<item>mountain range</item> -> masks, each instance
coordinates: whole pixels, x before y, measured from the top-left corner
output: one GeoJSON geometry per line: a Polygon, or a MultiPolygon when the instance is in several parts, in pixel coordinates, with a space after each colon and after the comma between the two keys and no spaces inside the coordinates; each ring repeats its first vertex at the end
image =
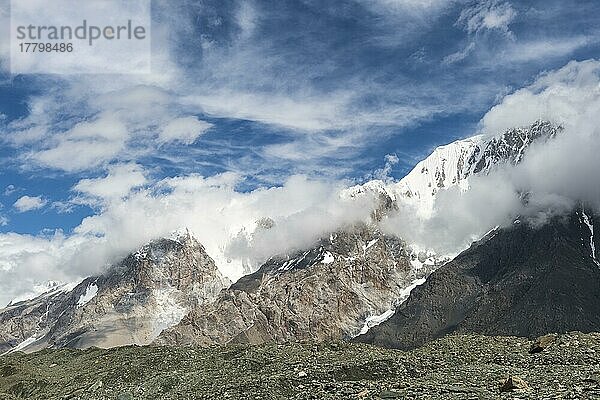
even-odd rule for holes
{"type": "MultiPolygon", "coordinates": [[[[224,276],[202,245],[187,230],[150,242],[101,274],[75,284],[54,286],[38,298],[15,302],[0,311],[0,353],[38,350],[49,347],[113,347],[134,344],[212,345],[216,344],[280,342],[304,340],[350,339],[393,347],[410,348],[452,332],[531,336],[556,331],[600,329],[600,265],[595,249],[600,249],[600,240],[594,234],[594,222],[598,217],[582,205],[567,216],[557,216],[544,225],[534,226],[525,219],[516,219],[511,226],[498,227],[452,259],[434,253],[381,230],[379,222],[399,211],[400,203],[412,204],[423,219],[433,215],[437,193],[454,186],[468,192],[470,177],[492,173],[497,167],[520,164],[532,143],[542,143],[562,133],[562,127],[541,120],[528,127],[512,129],[495,136],[481,135],[439,147],[399,182],[373,181],[347,189],[342,195],[350,197],[375,193],[378,200],[369,219],[344,226],[304,248],[275,255],[234,283],[224,276]]],[[[259,225],[270,230],[274,223],[266,217],[259,225]]]]}

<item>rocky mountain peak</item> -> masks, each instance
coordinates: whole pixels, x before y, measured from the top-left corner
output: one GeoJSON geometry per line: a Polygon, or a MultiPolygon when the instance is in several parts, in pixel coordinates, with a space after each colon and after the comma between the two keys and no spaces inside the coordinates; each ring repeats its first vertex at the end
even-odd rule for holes
{"type": "Polygon", "coordinates": [[[223,291],[213,303],[193,310],[176,326],[164,332],[158,340],[159,344],[195,344],[208,345],[217,343],[240,342],[260,343],[272,341],[278,342],[307,339],[318,340],[353,336],[384,320],[396,305],[433,270],[439,266],[437,259],[423,254],[419,255],[400,239],[383,234],[373,224],[359,223],[338,230],[323,238],[309,248],[275,256],[268,260],[254,273],[244,276],[228,289],[223,291]]]}
{"type": "Polygon", "coordinates": [[[79,284],[66,290],[54,290],[34,299],[13,304],[9,307],[0,311],[0,351],[22,350],[31,351],[47,347],[111,347],[132,344],[149,344],[164,330],[178,323],[190,310],[214,299],[222,289],[229,286],[231,282],[221,274],[202,246],[187,230],[146,244],[100,275],[88,278],[79,284]]]}

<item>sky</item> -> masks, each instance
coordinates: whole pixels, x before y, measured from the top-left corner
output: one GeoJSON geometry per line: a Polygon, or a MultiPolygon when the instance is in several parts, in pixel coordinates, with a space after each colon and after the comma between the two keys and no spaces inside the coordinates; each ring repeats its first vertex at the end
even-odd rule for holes
{"type": "MultiPolygon", "coordinates": [[[[308,240],[361,211],[354,205],[339,205],[337,190],[376,178],[399,180],[437,146],[484,131],[495,131],[544,116],[547,110],[522,101],[524,90],[534,97],[568,79],[553,71],[570,71],[576,75],[597,74],[568,63],[592,61],[600,52],[600,4],[596,1],[399,0],[273,1],[234,0],[152,1],[152,74],[12,75],[8,68],[8,37],[0,39],[0,282],[23,282],[0,298],[0,303],[50,279],[62,281],[95,272],[145,241],[183,225],[190,226],[213,253],[220,251],[228,264],[222,242],[260,217],[277,215],[296,228],[292,237],[308,240]],[[528,118],[501,118],[503,108],[512,116],[524,113],[528,118]],[[511,100],[526,107],[508,107],[511,100]],[[550,73],[552,83],[542,83],[550,73]]],[[[0,25],[5,31],[9,20],[8,1],[0,0],[0,25]]]]}

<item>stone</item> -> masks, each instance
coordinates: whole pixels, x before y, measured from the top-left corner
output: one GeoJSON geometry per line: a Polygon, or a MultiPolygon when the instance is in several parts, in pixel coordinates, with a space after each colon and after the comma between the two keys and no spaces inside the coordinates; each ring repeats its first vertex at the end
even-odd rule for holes
{"type": "Polygon", "coordinates": [[[501,392],[507,392],[515,390],[528,390],[529,388],[528,384],[522,379],[516,376],[511,376],[502,381],[500,389],[501,392]]]}
{"type": "Polygon", "coordinates": [[[540,353],[552,345],[556,340],[556,335],[550,334],[538,337],[532,345],[529,351],[530,354],[540,353]]]}
{"type": "Polygon", "coordinates": [[[191,361],[188,347],[123,347],[111,350],[91,349],[80,351],[53,349],[31,354],[17,353],[0,357],[0,400],[35,399],[109,399],[113,400],[200,399],[363,399],[420,399],[453,400],[533,398],[538,399],[600,399],[600,333],[560,335],[560,345],[555,344],[549,357],[537,357],[526,354],[532,340],[519,337],[494,337],[474,335],[450,335],[413,351],[399,351],[352,343],[340,343],[339,351],[329,351],[327,345],[321,345],[322,350],[315,354],[311,343],[266,344],[257,346],[233,344],[194,349],[198,356],[191,361]],[[526,379],[531,385],[531,390],[512,389],[504,394],[500,392],[499,379],[511,376],[508,387],[523,387],[514,375],[526,379]],[[596,351],[591,357],[584,351],[590,348],[596,351]],[[52,361],[60,366],[53,369],[47,368],[52,361]],[[92,359],[102,360],[100,364],[93,364],[92,359]]]}

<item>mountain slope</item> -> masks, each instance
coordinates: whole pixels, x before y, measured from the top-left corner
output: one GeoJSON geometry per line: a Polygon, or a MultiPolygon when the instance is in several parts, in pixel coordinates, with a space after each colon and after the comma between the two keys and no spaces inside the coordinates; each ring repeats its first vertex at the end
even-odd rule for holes
{"type": "Polygon", "coordinates": [[[563,332],[577,330],[587,332],[600,330],[600,269],[595,251],[600,244],[599,238],[593,234],[593,222],[599,218],[580,210],[565,218],[557,217],[543,227],[533,228],[525,223],[517,223],[510,228],[496,230],[432,274],[427,282],[414,290],[406,302],[399,307],[391,318],[356,340],[390,347],[411,348],[448,333],[477,333],[495,335],[535,336],[553,332],[563,332]]]}
{"type": "Polygon", "coordinates": [[[255,273],[242,278],[228,289],[223,291],[213,303],[193,310],[175,327],[164,332],[158,340],[158,344],[198,344],[205,345],[235,342],[258,343],[308,339],[319,340],[349,337],[359,334],[366,320],[372,324],[379,322],[376,317],[386,313],[406,297],[411,288],[422,281],[437,266],[435,260],[416,254],[402,241],[382,234],[371,225],[359,224],[339,231],[320,241],[312,248],[287,256],[276,257],[269,260],[255,273]]]}
{"type": "Polygon", "coordinates": [[[14,304],[0,311],[0,353],[13,350],[33,351],[47,347],[63,347],[86,348],[91,346],[110,347],[132,344],[149,344],[165,329],[177,324],[190,309],[213,299],[222,288],[230,284],[229,280],[223,277],[203,248],[188,232],[169,239],[161,239],[144,246],[101,275],[86,279],[74,288],[57,288],[35,299],[14,304]]]}

